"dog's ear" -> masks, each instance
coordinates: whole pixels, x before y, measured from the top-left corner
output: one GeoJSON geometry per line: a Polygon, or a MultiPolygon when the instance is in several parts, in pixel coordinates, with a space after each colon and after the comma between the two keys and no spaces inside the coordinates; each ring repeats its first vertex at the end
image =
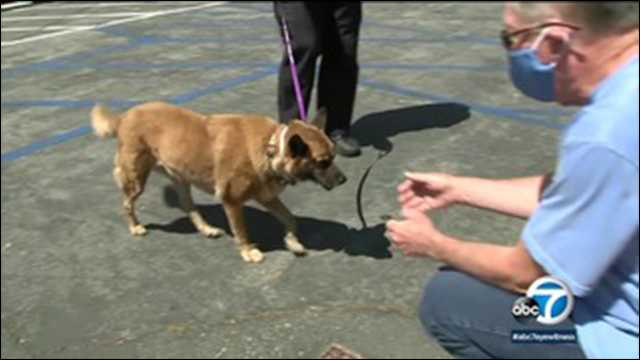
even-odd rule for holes
{"type": "Polygon", "coordinates": [[[327,119],[327,111],[325,107],[321,107],[323,108],[318,109],[317,113],[311,124],[324,131],[326,125],[327,119]]]}
{"type": "Polygon", "coordinates": [[[307,156],[309,149],[307,145],[303,140],[297,133],[291,136],[288,144],[292,158],[296,158],[303,157],[307,156]]]}

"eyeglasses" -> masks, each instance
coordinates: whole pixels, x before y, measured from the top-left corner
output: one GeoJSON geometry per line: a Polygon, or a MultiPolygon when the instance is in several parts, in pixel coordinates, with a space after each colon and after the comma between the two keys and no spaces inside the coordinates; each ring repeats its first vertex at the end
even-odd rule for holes
{"type": "Polygon", "coordinates": [[[511,32],[509,32],[506,30],[502,30],[500,33],[500,37],[503,45],[505,49],[511,49],[515,42],[516,42],[515,38],[520,35],[533,31],[539,31],[548,27],[557,26],[565,27],[574,30],[580,30],[580,27],[571,24],[560,22],[547,22],[535,26],[522,29],[511,32]]]}

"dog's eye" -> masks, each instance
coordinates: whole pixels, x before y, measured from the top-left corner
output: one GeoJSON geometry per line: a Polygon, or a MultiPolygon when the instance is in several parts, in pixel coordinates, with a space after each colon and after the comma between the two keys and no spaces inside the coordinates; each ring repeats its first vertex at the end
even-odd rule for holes
{"type": "Polygon", "coordinates": [[[318,162],[318,167],[322,169],[326,169],[330,167],[332,162],[329,160],[325,160],[318,162]]]}

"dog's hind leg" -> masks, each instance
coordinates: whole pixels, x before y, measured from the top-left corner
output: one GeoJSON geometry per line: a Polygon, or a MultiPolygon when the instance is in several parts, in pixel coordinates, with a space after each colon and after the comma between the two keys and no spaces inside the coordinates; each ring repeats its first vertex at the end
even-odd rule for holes
{"type": "Polygon", "coordinates": [[[116,182],[124,194],[123,201],[123,208],[126,220],[131,234],[137,236],[145,235],[147,232],[146,228],[139,222],[135,212],[135,202],[143,192],[147,180],[152,167],[155,161],[151,156],[145,154],[135,153],[132,155],[123,155],[119,152],[116,156],[113,174],[116,182]]]}
{"type": "Polygon", "coordinates": [[[234,239],[239,248],[243,260],[250,263],[260,263],[264,258],[262,252],[253,245],[249,241],[245,223],[242,203],[234,203],[223,200],[223,206],[232,231],[234,236],[234,239]]]}
{"type": "Polygon", "coordinates": [[[297,255],[306,255],[306,248],[300,243],[295,233],[297,229],[296,219],[278,197],[277,197],[269,201],[258,201],[262,205],[284,225],[286,230],[285,243],[287,249],[297,255]]]}
{"type": "Polygon", "coordinates": [[[188,184],[176,179],[172,179],[174,188],[177,192],[181,208],[187,213],[190,219],[199,232],[208,237],[218,237],[224,234],[223,230],[212,226],[208,224],[198,211],[193,202],[191,191],[191,186],[188,184]]]}

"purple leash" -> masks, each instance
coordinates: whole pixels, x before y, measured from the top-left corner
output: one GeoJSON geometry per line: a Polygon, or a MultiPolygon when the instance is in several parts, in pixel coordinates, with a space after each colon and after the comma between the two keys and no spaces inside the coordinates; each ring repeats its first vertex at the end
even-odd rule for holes
{"type": "Polygon", "coordinates": [[[285,18],[282,15],[282,20],[285,43],[291,70],[292,80],[293,78],[294,89],[297,100],[299,112],[302,120],[306,121],[307,119],[304,102],[300,85],[298,77],[297,70],[293,53],[289,31],[285,18]]]}
{"type": "MultiPolygon", "coordinates": [[[[302,120],[306,121],[307,120],[305,108],[301,90],[297,73],[297,70],[293,54],[289,30],[284,16],[281,16],[282,21],[285,44],[288,55],[295,93],[297,99],[298,107],[302,120]]],[[[388,155],[390,151],[386,150],[387,151],[379,151],[378,156],[367,169],[363,175],[358,186],[356,198],[358,214],[360,220],[362,224],[362,229],[367,229],[368,227],[364,216],[362,204],[362,195],[365,181],[373,167],[379,160],[388,155]]]]}

